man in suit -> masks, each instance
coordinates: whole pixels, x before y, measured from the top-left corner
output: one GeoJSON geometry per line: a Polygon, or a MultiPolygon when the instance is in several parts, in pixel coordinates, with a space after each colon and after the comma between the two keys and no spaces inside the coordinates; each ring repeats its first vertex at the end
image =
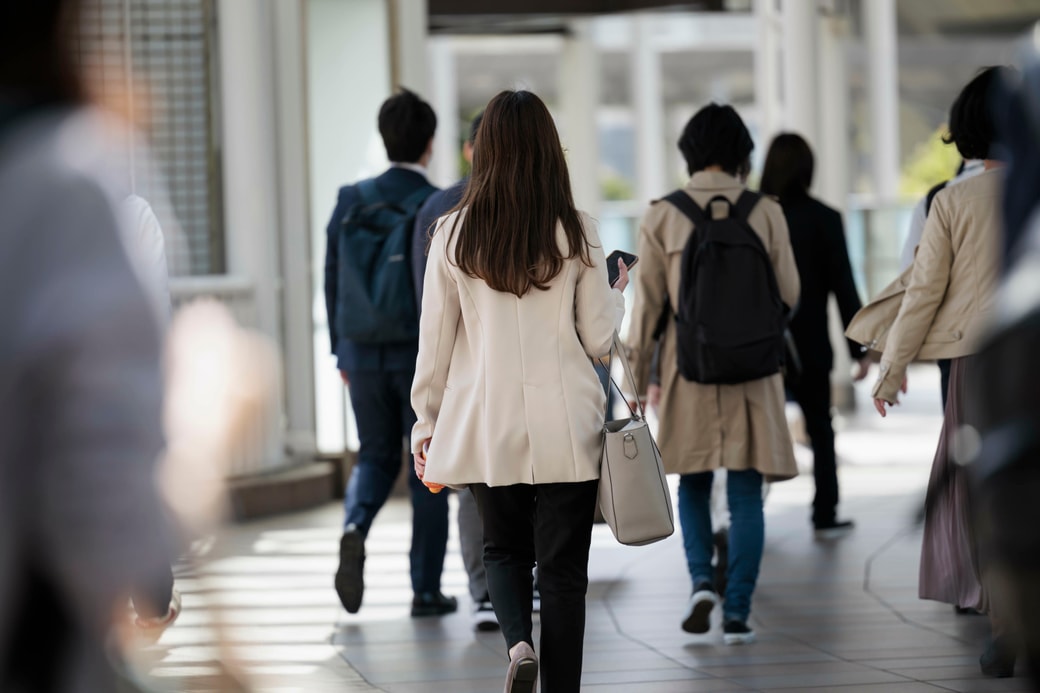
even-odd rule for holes
{"type": "MultiPolygon", "coordinates": [[[[481,632],[497,630],[499,625],[489,596],[483,560],[483,529],[474,497],[468,489],[458,493],[458,525],[461,551],[468,578],[470,594],[474,605],[472,621],[474,629],[481,632]]],[[[467,175],[448,188],[434,193],[426,200],[416,217],[412,254],[412,268],[418,306],[422,303],[423,282],[427,261],[426,248],[435,228],[438,218],[446,214],[460,202],[469,179],[467,175]]],[[[475,141],[482,114],[478,114],[472,121],[468,137],[463,146],[462,153],[465,160],[472,165],[475,141]]]]}
{"type": "MultiPolygon", "coordinates": [[[[363,594],[364,541],[375,517],[387,499],[403,464],[403,438],[409,434],[416,419],[410,405],[410,394],[418,348],[418,338],[366,344],[341,336],[337,315],[338,302],[343,300],[342,286],[360,282],[358,268],[340,262],[340,238],[347,216],[362,203],[361,185],[375,191],[381,204],[404,207],[436,190],[427,180],[426,167],[431,157],[436,117],[431,107],[417,95],[404,89],[382,103],[377,121],[391,167],[373,179],[342,187],[327,229],[325,289],[331,344],[341,378],[349,390],[360,442],[358,460],[347,487],[345,501],[345,527],[340,546],[340,560],[334,583],[341,602],[349,614],[359,611],[363,594]]],[[[447,494],[432,494],[412,473],[408,474],[414,520],[410,553],[413,599],[411,611],[412,617],[440,615],[457,610],[457,601],[440,593],[440,584],[448,533],[447,494]]]]}

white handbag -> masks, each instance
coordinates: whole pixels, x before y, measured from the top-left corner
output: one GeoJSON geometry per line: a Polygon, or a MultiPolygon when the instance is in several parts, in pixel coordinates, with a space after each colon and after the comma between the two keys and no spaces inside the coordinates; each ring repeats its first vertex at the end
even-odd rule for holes
{"type": "MultiPolygon", "coordinates": [[[[631,416],[622,420],[605,421],[603,429],[603,445],[599,491],[599,505],[602,514],[619,543],[627,545],[645,545],[665,539],[675,531],[673,509],[659,450],[650,432],[642,405],[638,402],[636,411],[631,411],[631,416]]],[[[636,389],[635,380],[616,332],[613,339],[612,353],[616,352],[634,393],[636,389]]],[[[608,371],[611,384],[621,392],[608,371]]]]}

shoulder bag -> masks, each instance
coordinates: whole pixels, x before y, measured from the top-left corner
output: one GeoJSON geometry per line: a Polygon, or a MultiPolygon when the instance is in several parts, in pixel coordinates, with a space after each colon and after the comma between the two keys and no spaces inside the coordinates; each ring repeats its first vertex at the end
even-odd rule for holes
{"type": "MultiPolygon", "coordinates": [[[[650,432],[642,404],[638,403],[626,419],[604,421],[599,492],[599,505],[603,516],[618,542],[627,545],[645,545],[664,539],[674,533],[674,519],[672,503],[659,450],[650,432]]],[[[616,332],[613,339],[612,352],[617,354],[633,392],[636,392],[635,380],[616,332]]],[[[621,392],[608,370],[608,377],[615,388],[621,392]]]]}

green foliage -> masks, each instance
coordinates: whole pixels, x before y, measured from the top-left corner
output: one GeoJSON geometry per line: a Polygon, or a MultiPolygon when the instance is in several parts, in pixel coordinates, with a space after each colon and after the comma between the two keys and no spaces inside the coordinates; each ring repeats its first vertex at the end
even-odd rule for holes
{"type": "Polygon", "coordinates": [[[927,141],[918,145],[903,168],[899,189],[900,195],[908,199],[917,199],[925,195],[933,186],[954,176],[961,160],[955,146],[945,144],[941,138],[948,132],[945,125],[935,131],[927,141]]]}
{"type": "Polygon", "coordinates": [[[601,195],[603,200],[608,201],[625,201],[635,199],[635,190],[632,183],[616,172],[612,171],[601,176],[600,181],[601,195]]]}

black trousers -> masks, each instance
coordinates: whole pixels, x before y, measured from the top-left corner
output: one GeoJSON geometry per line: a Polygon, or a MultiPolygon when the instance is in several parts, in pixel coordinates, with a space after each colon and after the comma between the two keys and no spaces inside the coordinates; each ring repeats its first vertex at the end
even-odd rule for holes
{"type": "Polygon", "coordinates": [[[807,433],[810,438],[814,458],[813,467],[816,493],[813,502],[812,523],[817,526],[833,523],[836,518],[836,510],[839,500],[839,492],[836,468],[836,458],[831,413],[831,388],[829,371],[815,369],[803,371],[798,383],[789,389],[802,410],[805,419],[807,433]]]}
{"type": "Polygon", "coordinates": [[[541,607],[540,677],[542,693],[577,693],[580,689],[588,580],[588,561],[598,480],[583,482],[495,487],[479,484],[471,486],[484,527],[484,560],[490,597],[509,649],[522,641],[532,644],[532,570],[537,560],[541,607]]]}

